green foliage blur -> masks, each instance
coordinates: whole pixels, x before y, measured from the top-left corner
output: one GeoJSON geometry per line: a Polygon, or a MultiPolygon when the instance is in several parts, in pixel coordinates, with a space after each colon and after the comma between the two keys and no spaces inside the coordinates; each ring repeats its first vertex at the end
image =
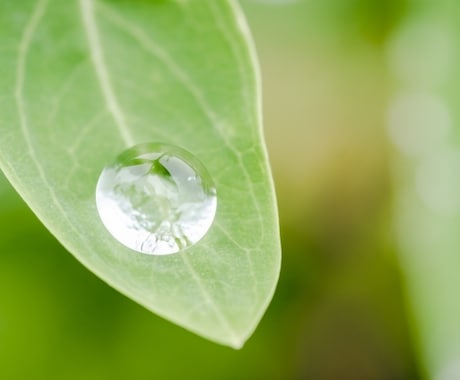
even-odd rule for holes
{"type": "Polygon", "coordinates": [[[279,285],[272,304],[254,335],[241,350],[237,351],[211,343],[159,318],[113,290],[75,261],[45,229],[2,177],[0,185],[0,379],[50,379],[90,380],[117,379],[362,380],[407,380],[424,378],[426,373],[418,330],[406,291],[406,276],[401,268],[398,244],[393,232],[395,188],[392,167],[395,156],[387,137],[386,110],[395,80],[390,72],[386,54],[390,37],[413,11],[413,3],[408,0],[245,1],[243,5],[252,28],[260,59],[263,77],[265,132],[278,194],[283,246],[283,267],[279,285]]]}

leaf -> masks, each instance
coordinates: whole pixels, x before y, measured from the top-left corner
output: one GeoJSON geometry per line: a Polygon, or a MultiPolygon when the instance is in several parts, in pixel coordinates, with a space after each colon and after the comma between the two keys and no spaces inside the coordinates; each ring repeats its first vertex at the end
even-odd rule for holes
{"type": "Polygon", "coordinates": [[[280,249],[275,198],[261,131],[260,96],[256,64],[245,21],[235,4],[229,1],[168,1],[88,0],[70,1],[46,0],[22,1],[4,0],[0,14],[2,29],[0,49],[0,166],[12,184],[45,225],[78,260],[113,287],[154,312],[198,334],[225,345],[240,347],[253,331],[272,297],[279,273],[280,249]],[[177,145],[193,153],[205,165],[215,181],[218,194],[218,211],[212,228],[201,242],[179,254],[164,256],[143,255],[125,248],[112,238],[102,225],[95,206],[95,186],[101,170],[123,150],[137,143],[156,141],[177,145]]]}

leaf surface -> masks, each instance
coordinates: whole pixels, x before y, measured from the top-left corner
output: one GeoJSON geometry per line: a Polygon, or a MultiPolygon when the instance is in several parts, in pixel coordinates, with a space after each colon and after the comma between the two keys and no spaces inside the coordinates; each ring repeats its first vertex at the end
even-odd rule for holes
{"type": "Polygon", "coordinates": [[[239,348],[253,331],[271,299],[279,273],[280,249],[275,198],[261,130],[260,99],[256,64],[245,21],[235,4],[227,1],[168,1],[88,0],[70,1],[46,0],[4,0],[0,13],[0,73],[0,166],[16,189],[45,225],[79,261],[113,287],[154,312],[198,334],[223,344],[239,348]],[[161,142],[176,145],[193,153],[207,168],[214,180],[218,195],[218,208],[215,222],[206,236],[196,245],[178,254],[163,256],[142,255],[122,246],[104,228],[96,211],[95,188],[101,170],[126,148],[143,142],[161,142]]]}

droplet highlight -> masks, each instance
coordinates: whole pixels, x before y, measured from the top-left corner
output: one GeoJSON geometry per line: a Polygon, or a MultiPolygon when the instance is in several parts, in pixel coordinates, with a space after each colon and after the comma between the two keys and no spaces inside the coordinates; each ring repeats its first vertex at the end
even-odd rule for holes
{"type": "Polygon", "coordinates": [[[121,153],[112,164],[104,168],[99,178],[96,189],[96,204],[99,215],[104,225],[114,238],[127,247],[144,254],[161,255],[176,253],[193,245],[204,237],[213,223],[217,207],[216,190],[211,177],[205,167],[194,155],[179,147],[161,143],[147,143],[134,146],[121,153]]]}

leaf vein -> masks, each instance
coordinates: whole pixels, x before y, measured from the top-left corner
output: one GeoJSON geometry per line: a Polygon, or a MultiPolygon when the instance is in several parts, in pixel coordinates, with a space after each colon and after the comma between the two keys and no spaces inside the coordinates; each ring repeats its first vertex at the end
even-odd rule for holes
{"type": "Polygon", "coordinates": [[[24,30],[19,46],[17,62],[16,80],[14,93],[19,120],[21,134],[23,135],[26,146],[32,162],[36,168],[40,179],[42,180],[45,187],[49,192],[52,203],[56,206],[57,210],[63,217],[73,231],[79,234],[79,231],[74,227],[57,196],[53,186],[50,183],[39,160],[33,144],[30,132],[30,126],[26,111],[26,103],[24,97],[24,90],[26,74],[26,67],[27,57],[34,33],[37,27],[44,16],[48,5],[48,0],[39,0],[34,9],[29,21],[24,30]]]}
{"type": "Polygon", "coordinates": [[[80,6],[81,16],[85,32],[87,37],[90,50],[91,60],[95,70],[97,79],[103,93],[107,108],[111,114],[118,128],[122,138],[128,147],[134,145],[134,139],[128,127],[126,120],[113,89],[108,70],[103,53],[93,7],[93,0],[79,0],[80,6]]]}
{"type": "Polygon", "coordinates": [[[203,94],[187,74],[170,56],[166,51],[152,41],[143,31],[120,16],[115,11],[104,5],[100,4],[100,9],[111,22],[136,40],[143,49],[163,63],[163,64],[170,72],[188,91],[193,97],[205,115],[211,122],[218,131],[228,147],[238,156],[238,151],[234,148],[229,140],[228,132],[226,131],[225,126],[213,110],[206,100],[203,94]]]}
{"type": "Polygon", "coordinates": [[[216,316],[221,324],[228,332],[235,345],[240,345],[240,339],[234,330],[225,316],[221,311],[216,305],[214,301],[209,294],[207,290],[203,285],[201,279],[192,265],[186,254],[181,255],[181,256],[185,265],[189,270],[193,278],[197,284],[205,299],[209,306],[213,309],[216,316]]]}

